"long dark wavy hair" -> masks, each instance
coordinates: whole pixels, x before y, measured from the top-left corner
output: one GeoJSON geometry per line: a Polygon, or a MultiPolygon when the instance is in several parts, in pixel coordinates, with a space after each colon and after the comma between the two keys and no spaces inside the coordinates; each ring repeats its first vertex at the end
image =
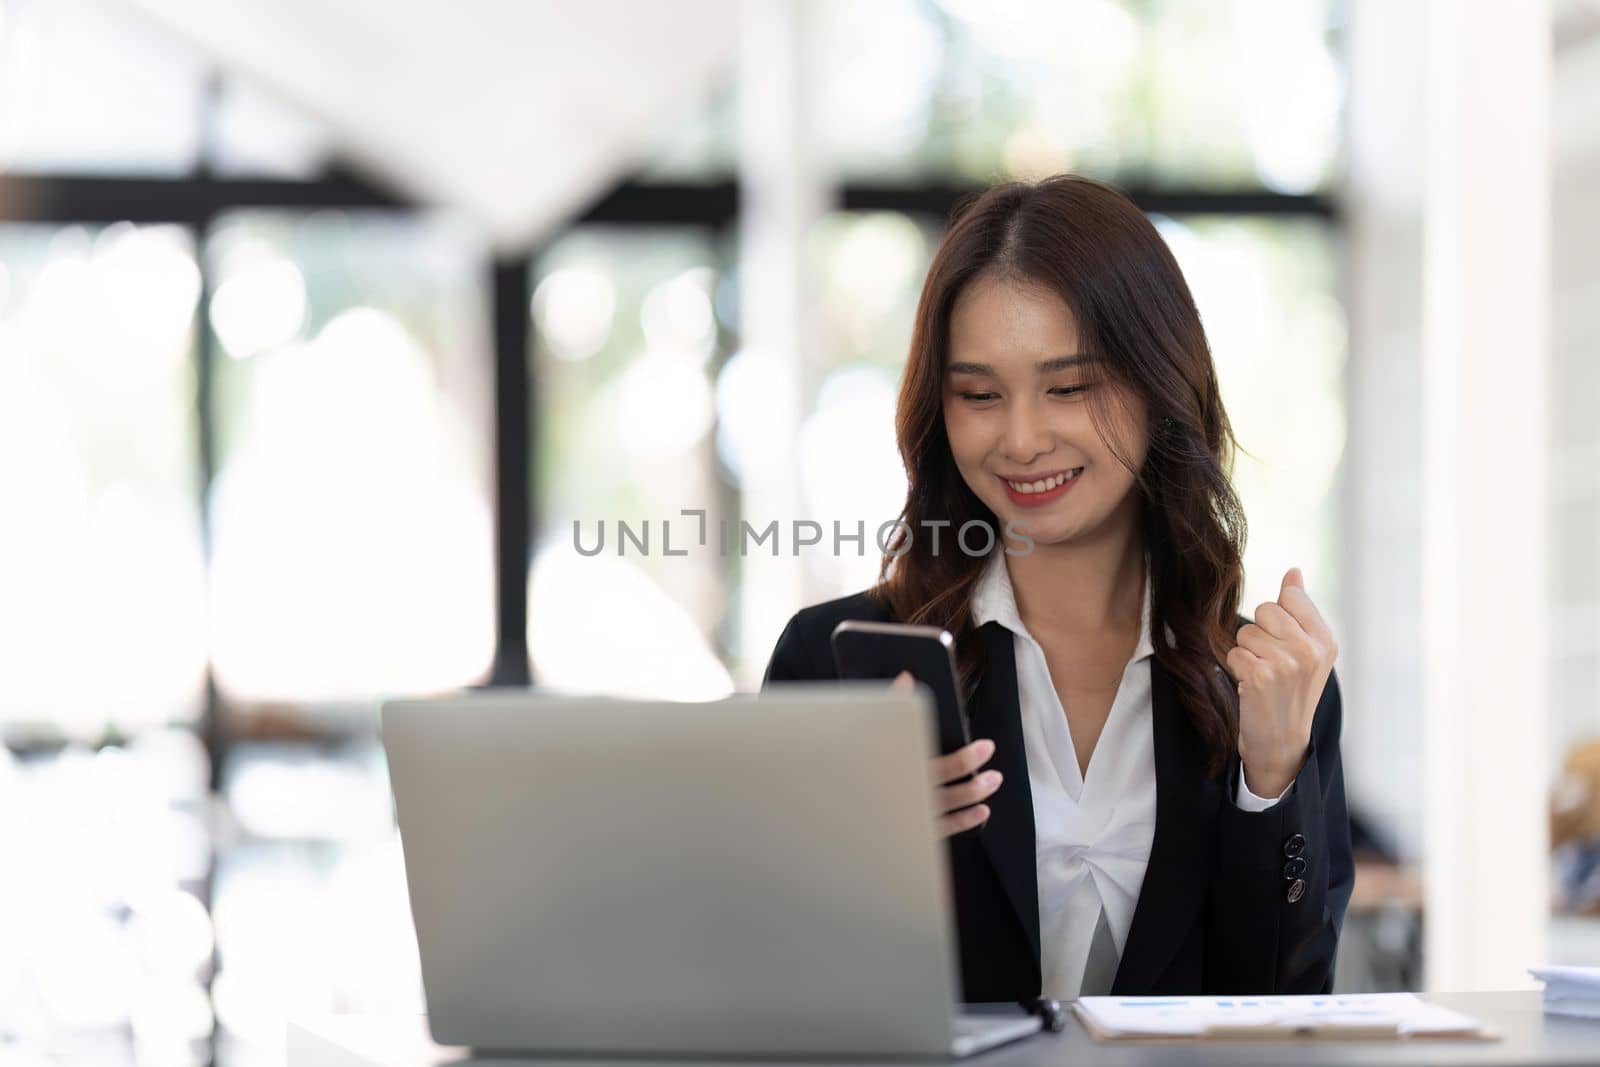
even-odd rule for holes
{"type": "MultiPolygon", "coordinates": [[[[1145,400],[1148,447],[1137,476],[1141,531],[1150,560],[1153,645],[1157,659],[1173,678],[1184,712],[1210,751],[1213,774],[1221,771],[1237,744],[1237,692],[1221,664],[1234,643],[1247,522],[1230,480],[1236,444],[1221,399],[1210,349],[1190,290],[1171,251],[1147,217],[1124,195],[1104,184],[1069,174],[1037,181],[1000,183],[958,205],[930,266],[919,301],[897,412],[897,439],[910,483],[898,533],[889,543],[873,593],[902,621],[943,626],[956,637],[959,679],[970,697],[985,669],[972,617],[971,600],[986,559],[963,552],[932,552],[924,520],[949,520],[951,532],[974,520],[989,526],[998,545],[1010,544],[995,515],[968,487],[954,462],[943,419],[943,386],[952,311],[963,290],[980,275],[1040,287],[1061,297],[1074,316],[1091,378],[1113,379],[1145,400]],[[1171,627],[1177,647],[1159,638],[1171,627]]],[[[1132,471],[1134,463],[1108,435],[1103,388],[1088,391],[1095,425],[1114,454],[1132,471]]]]}

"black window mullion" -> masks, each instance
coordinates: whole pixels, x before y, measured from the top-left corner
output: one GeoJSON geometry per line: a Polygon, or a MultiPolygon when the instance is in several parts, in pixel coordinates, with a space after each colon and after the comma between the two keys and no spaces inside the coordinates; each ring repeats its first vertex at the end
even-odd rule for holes
{"type": "Polygon", "coordinates": [[[490,266],[495,375],[495,424],[494,428],[496,517],[495,528],[497,595],[496,600],[496,649],[490,684],[496,686],[525,686],[532,680],[527,637],[528,611],[527,589],[534,518],[531,413],[534,408],[534,378],[530,370],[531,317],[530,312],[532,256],[516,255],[496,259],[490,266]]]}

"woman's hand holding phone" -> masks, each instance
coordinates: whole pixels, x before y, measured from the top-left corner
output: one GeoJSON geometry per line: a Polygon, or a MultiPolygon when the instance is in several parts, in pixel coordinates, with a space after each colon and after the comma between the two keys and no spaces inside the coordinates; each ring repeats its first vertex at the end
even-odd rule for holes
{"type": "MultiPolygon", "coordinates": [[[[984,825],[990,815],[990,808],[981,802],[997,790],[1002,780],[1000,772],[993,770],[978,771],[994,756],[994,744],[990,739],[980,738],[951,753],[929,759],[929,770],[937,819],[936,830],[941,839],[984,825]]],[[[892,689],[912,689],[916,683],[910,672],[902,671],[891,684],[892,689]]]]}

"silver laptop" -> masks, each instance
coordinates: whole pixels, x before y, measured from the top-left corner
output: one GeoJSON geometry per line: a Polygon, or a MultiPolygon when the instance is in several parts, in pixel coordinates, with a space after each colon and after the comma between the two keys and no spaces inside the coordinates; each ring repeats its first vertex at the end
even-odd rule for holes
{"type": "Polygon", "coordinates": [[[876,685],[794,684],[718,702],[694,704],[492,694],[385,705],[382,720],[434,1040],[486,1050],[607,1053],[964,1056],[1038,1031],[1033,1016],[959,1016],[955,1010],[955,966],[942,846],[935,837],[925,768],[931,713],[923,692],[890,692],[876,685]]]}

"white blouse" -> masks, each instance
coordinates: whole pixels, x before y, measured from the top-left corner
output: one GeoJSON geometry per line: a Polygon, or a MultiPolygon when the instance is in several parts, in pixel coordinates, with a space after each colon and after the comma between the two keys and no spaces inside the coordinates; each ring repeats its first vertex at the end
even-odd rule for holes
{"type": "MultiPolygon", "coordinates": [[[[1139,638],[1085,773],[1081,772],[1066,717],[1041,648],[1021,622],[1003,550],[993,551],[973,595],[974,626],[996,620],[1013,634],[1019,701],[1034,813],[1043,996],[1063,1000],[1107,991],[1127,938],[1154,837],[1157,799],[1150,661],[1154,653],[1151,635],[1151,592],[1147,560],[1139,638]],[[1083,986],[1097,929],[1104,926],[1087,989],[1083,986]]],[[[1235,803],[1248,811],[1262,811],[1278,801],[1257,797],[1246,788],[1241,774],[1235,803]]]]}

